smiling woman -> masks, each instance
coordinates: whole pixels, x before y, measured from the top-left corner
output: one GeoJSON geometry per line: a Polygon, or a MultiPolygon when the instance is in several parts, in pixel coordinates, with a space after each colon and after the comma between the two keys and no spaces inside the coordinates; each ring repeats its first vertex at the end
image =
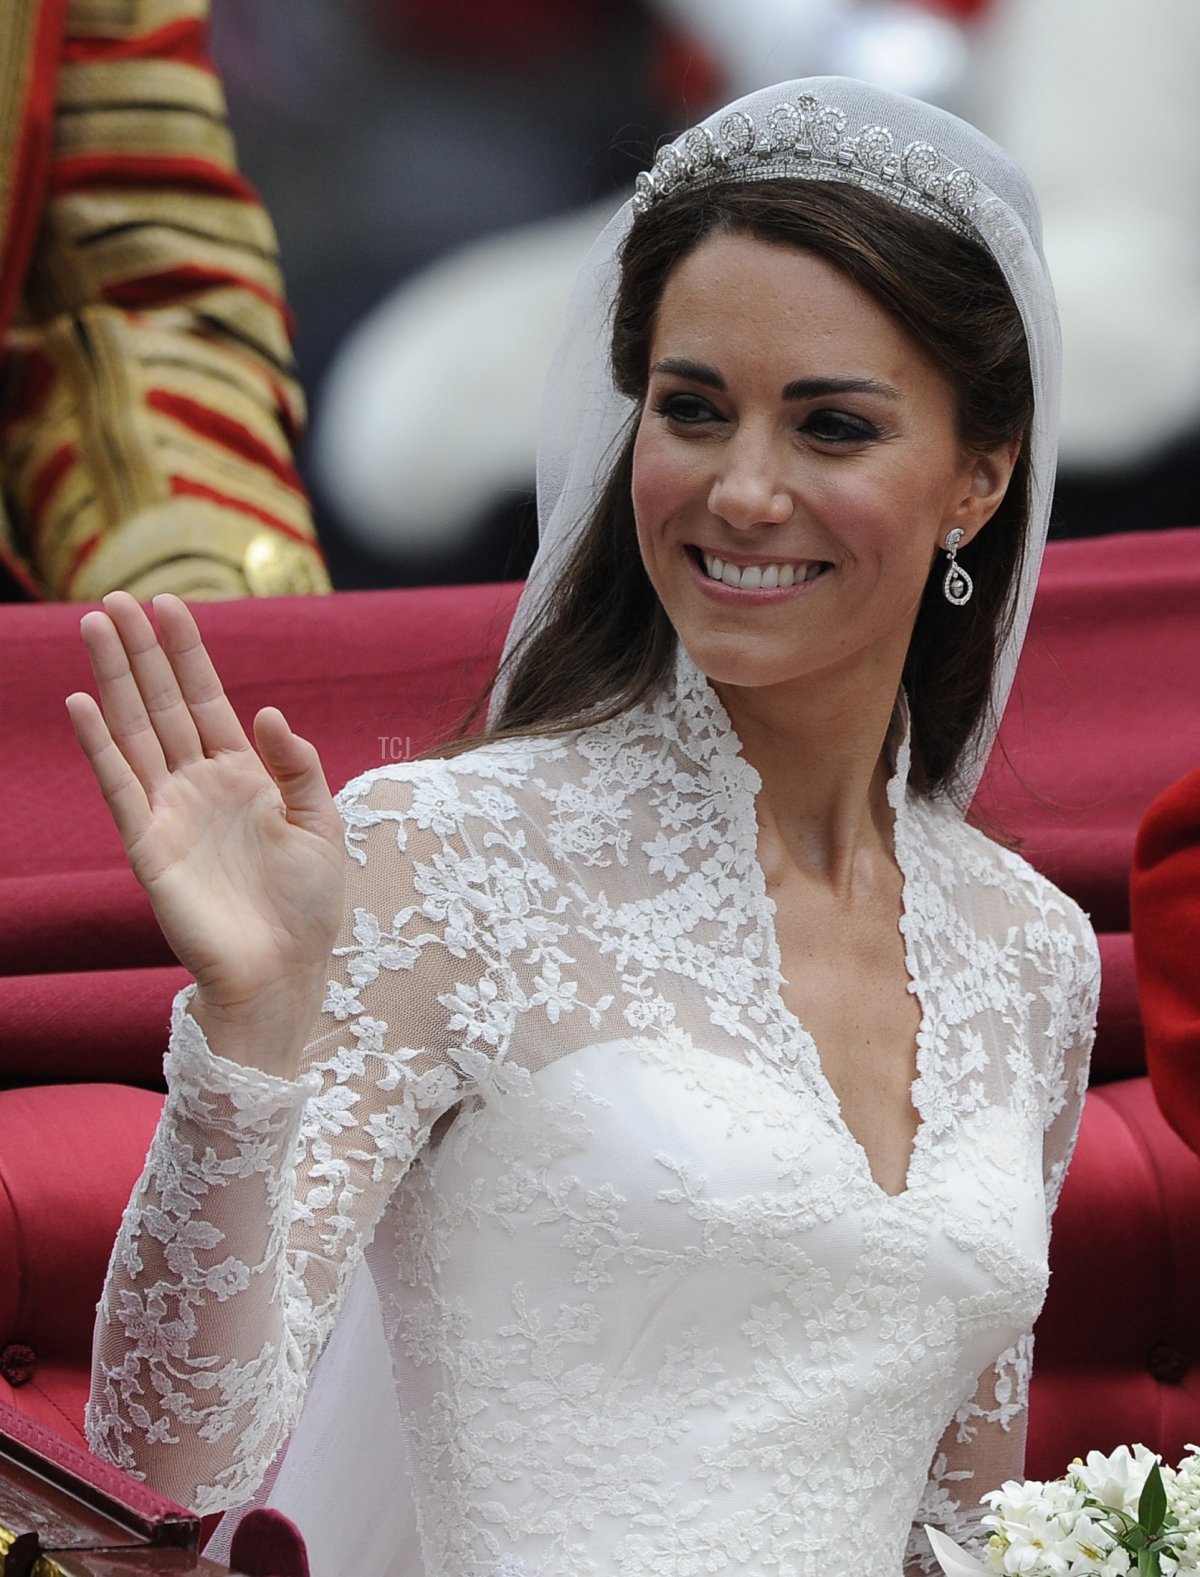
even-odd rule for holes
{"type": "Polygon", "coordinates": [[[969,453],[959,439],[954,389],[900,327],[862,288],[816,254],[735,233],[710,236],[676,266],[663,292],[652,335],[650,377],[634,446],[632,499],[643,563],[673,628],[722,696],[736,728],[738,688],[801,685],[801,694],[781,697],[792,710],[802,703],[803,684],[818,676],[825,693],[848,686],[847,706],[868,704],[881,667],[900,673],[931,566],[950,529],[961,528],[968,543],[994,512],[1008,485],[1017,443],[983,454],[969,453]]]}
{"type": "Polygon", "coordinates": [[[950,116],[852,82],[824,78],[756,93],[666,149],[588,260],[546,405],[542,542],[495,692],[491,733],[432,759],[377,768],[342,791],[340,830],[314,751],[270,708],[245,740],[182,604],[158,600],[159,635],[128,597],[84,621],[104,708],[72,697],[73,720],[172,946],[198,983],[176,1003],[163,1124],[121,1233],[100,1318],[89,1427],[93,1448],[207,1512],[265,1497],[301,1522],[318,1577],[354,1570],[400,1577],[896,1576],[929,1568],[923,1521],[970,1540],[984,1491],[1021,1473],[1031,1328],[1046,1288],[1048,1223],[1075,1139],[1096,1003],[1096,942],[1077,907],[962,815],[1011,679],[1045,531],[1053,457],[1057,330],[1028,186],[999,150],[950,116]]]}
{"type": "MultiPolygon", "coordinates": [[[[951,790],[965,805],[981,764],[980,744],[993,735],[1011,674],[996,672],[1001,652],[1013,639],[1025,556],[1036,574],[1045,522],[1030,532],[1030,447],[1025,441],[1035,412],[1029,349],[1021,315],[1002,270],[978,241],[855,184],[790,176],[681,187],[637,219],[624,245],[613,311],[612,362],[616,386],[637,413],[611,481],[550,594],[559,617],[542,608],[540,642],[527,632],[523,649],[514,643],[497,718],[500,731],[577,723],[608,702],[619,707],[646,695],[661,679],[675,646],[665,605],[643,585],[627,549],[636,532],[633,465],[655,416],[677,428],[702,427],[702,400],[679,406],[682,395],[734,394],[712,356],[666,345],[664,321],[681,324],[690,346],[714,333],[758,373],[766,353],[779,377],[769,396],[797,429],[804,420],[811,450],[860,462],[870,450],[901,447],[922,474],[946,441],[967,477],[966,515],[945,521],[936,540],[915,542],[904,496],[894,494],[884,507],[901,526],[900,543],[924,552],[923,575],[904,659],[904,682],[912,717],[915,780],[931,792],[951,790]],[[954,527],[976,590],[970,608],[953,608],[943,595],[944,564],[934,554],[954,527]],[[895,358],[909,379],[903,391],[881,375],[872,358],[895,358]],[[780,338],[790,331],[805,336],[785,366],[780,338]],[[821,342],[840,326],[852,339],[843,347],[821,342]],[[654,408],[670,392],[673,416],[654,408]],[[986,544],[969,547],[989,519],[986,544]]],[[[722,565],[741,560],[727,539],[722,565]]],[[[792,529],[817,530],[816,520],[792,520],[792,529]]],[[[1053,409],[1057,391],[1047,386],[1043,396],[1053,409]]],[[[756,556],[739,534],[746,562],[756,556]]]]}

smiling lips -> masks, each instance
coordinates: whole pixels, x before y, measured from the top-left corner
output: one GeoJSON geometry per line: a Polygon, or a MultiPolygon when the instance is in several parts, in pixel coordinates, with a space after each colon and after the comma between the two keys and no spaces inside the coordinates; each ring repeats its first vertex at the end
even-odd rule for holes
{"type": "Polygon", "coordinates": [[[707,578],[737,590],[768,590],[785,589],[812,581],[829,566],[820,561],[806,561],[799,563],[771,563],[740,566],[725,561],[715,554],[700,549],[699,558],[707,578]]]}

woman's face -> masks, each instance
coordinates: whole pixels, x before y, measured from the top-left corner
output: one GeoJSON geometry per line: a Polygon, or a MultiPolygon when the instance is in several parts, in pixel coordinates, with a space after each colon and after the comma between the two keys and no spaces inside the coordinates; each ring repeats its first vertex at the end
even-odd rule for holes
{"type": "Polygon", "coordinates": [[[702,671],[720,685],[756,687],[788,684],[822,674],[831,681],[897,683],[934,553],[956,525],[968,542],[1001,500],[1016,452],[969,456],[958,440],[952,387],[899,326],[864,290],[816,254],[739,235],[719,235],[702,242],[669,276],[654,326],[647,393],[635,440],[632,489],[639,543],[649,576],[680,638],[702,671]]]}

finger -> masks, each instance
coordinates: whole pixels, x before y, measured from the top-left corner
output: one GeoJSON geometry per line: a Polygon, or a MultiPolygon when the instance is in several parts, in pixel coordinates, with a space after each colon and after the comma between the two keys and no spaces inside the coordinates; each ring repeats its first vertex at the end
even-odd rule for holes
{"type": "Polygon", "coordinates": [[[173,667],[145,610],[131,595],[125,592],[114,592],[105,597],[102,603],[121,639],[147,719],[156,736],[168,768],[172,769],[203,758],[203,748],[197,727],[184,700],[173,667]]]}
{"type": "Polygon", "coordinates": [[[150,720],[121,635],[111,616],[105,611],[87,613],[81,621],[81,632],[98,689],[104,720],[113,743],[148,793],[165,781],[168,771],[161,744],[150,720]]]}
{"type": "Polygon", "coordinates": [[[150,809],[145,791],[123,754],[114,742],[100,709],[93,697],[83,692],[68,695],[66,705],[75,735],[89,763],[127,850],[140,836],[150,820],[150,809]]]}
{"type": "Polygon", "coordinates": [[[204,750],[208,754],[221,750],[249,749],[250,744],[207,651],[192,613],[182,599],[170,594],[160,594],[153,602],[164,648],[204,750]]]}
{"type": "Polygon", "coordinates": [[[262,758],[278,787],[285,804],[288,820],[311,831],[327,835],[332,824],[330,813],[336,818],[331,795],[316,748],[308,741],[293,732],[278,708],[269,707],[261,710],[254,719],[255,738],[262,758]]]}

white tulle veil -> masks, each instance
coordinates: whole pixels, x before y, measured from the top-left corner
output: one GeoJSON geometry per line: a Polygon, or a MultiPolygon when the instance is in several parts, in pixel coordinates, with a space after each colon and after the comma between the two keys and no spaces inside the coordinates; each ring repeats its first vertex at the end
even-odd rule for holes
{"type": "MultiPolygon", "coordinates": [[[[948,113],[850,79],[814,78],[777,85],[739,100],[702,122],[719,156],[723,139],[736,147],[746,125],[729,117],[743,114],[761,137],[798,138],[795,174],[860,183],[979,238],[1002,268],[1026,328],[1036,401],[1034,423],[1026,438],[1031,460],[1031,501],[1023,578],[1017,590],[1012,632],[996,666],[992,711],[954,785],[954,799],[964,806],[977,782],[1013,679],[1044,547],[1054,472],[1060,361],[1057,312],[1042,252],[1036,203],[1022,172],[985,136],[948,113]]],[[[275,1506],[295,1518],[309,1542],[313,1577],[332,1577],[342,1572],[402,1573],[417,1538],[416,1509],[406,1486],[404,1426],[398,1414],[387,1343],[369,1248],[309,1386],[301,1421],[252,1504],[275,1506]]],[[[606,479],[633,407],[613,387],[609,369],[609,319],[618,277],[619,251],[634,216],[633,201],[624,203],[596,241],[579,276],[546,393],[538,467],[540,544],[509,638],[509,647],[535,624],[606,479]]],[[[777,166],[770,154],[735,155],[728,166],[729,177],[768,176],[777,166]]],[[[227,1515],[209,1548],[224,1554],[241,1511],[227,1515]]],[[[704,144],[674,142],[680,162],[704,155],[704,144]]],[[[679,177],[680,166],[661,156],[654,179],[679,177]]],[[[725,167],[717,156],[708,175],[721,180],[725,167]]]]}
{"type": "MultiPolygon", "coordinates": [[[[634,408],[613,386],[609,361],[610,318],[619,279],[620,251],[640,202],[681,184],[788,175],[855,183],[981,241],[1002,271],[1025,326],[1035,396],[1035,417],[1026,439],[1031,471],[1031,494],[1023,574],[1016,591],[1011,632],[996,664],[991,705],[965,755],[952,787],[953,799],[965,809],[977,785],[1010,690],[1026,630],[1047,532],[1056,457],[1061,359],[1058,313],[1043,254],[1037,203],[1024,173],[980,131],[945,111],[853,79],[818,77],[777,84],[722,107],[661,152],[640,193],[622,205],[597,239],[580,271],[547,385],[540,428],[537,478],[539,547],[505,647],[507,653],[537,623],[603,487],[634,408]]],[[[491,709],[495,718],[504,695],[501,683],[491,709]]]]}

